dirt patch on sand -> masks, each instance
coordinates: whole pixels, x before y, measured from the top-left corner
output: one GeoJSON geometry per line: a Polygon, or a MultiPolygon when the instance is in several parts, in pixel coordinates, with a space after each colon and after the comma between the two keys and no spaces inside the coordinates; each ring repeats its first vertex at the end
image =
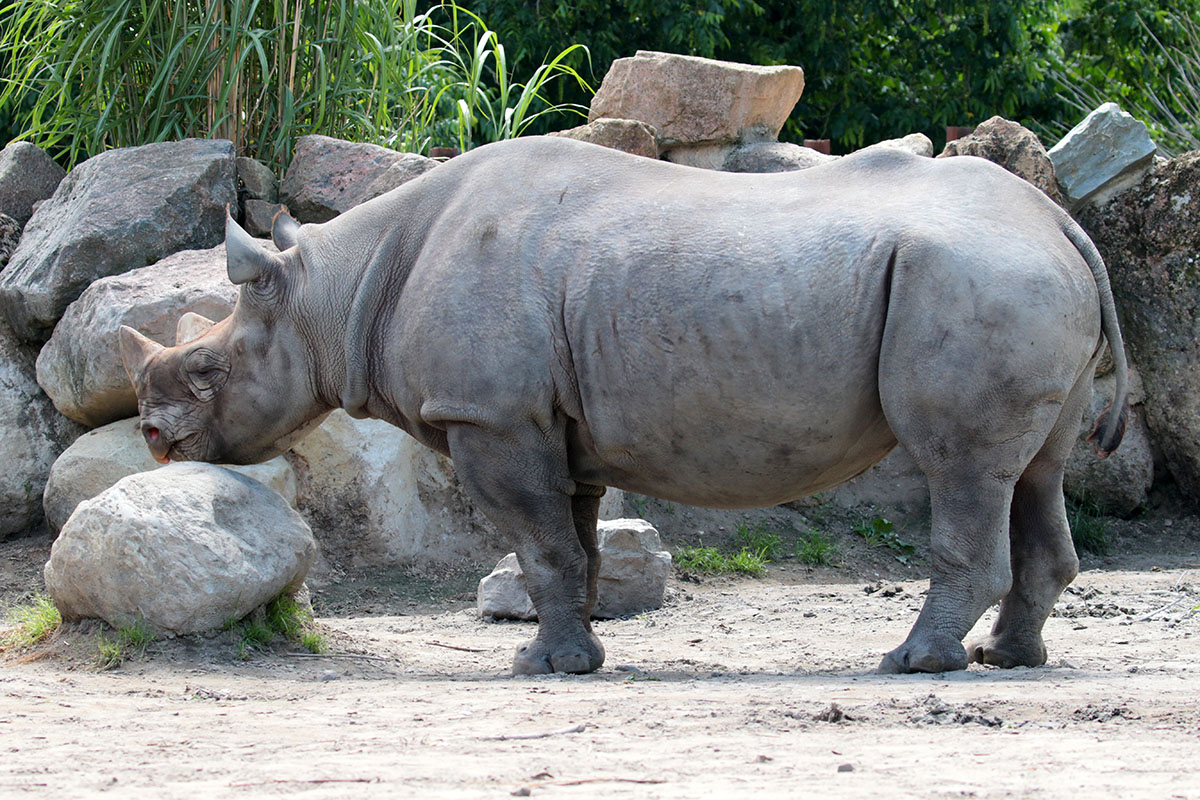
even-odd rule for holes
{"type": "MultiPolygon", "coordinates": [[[[603,671],[591,676],[507,678],[511,651],[534,631],[530,624],[485,622],[472,612],[462,576],[405,583],[382,574],[351,577],[315,597],[332,652],[324,657],[274,650],[240,662],[227,635],[156,642],[141,656],[110,672],[95,671],[87,654],[96,626],[69,626],[43,660],[0,666],[0,796],[241,797],[383,798],[576,797],[698,798],[754,792],[767,796],[906,797],[1200,797],[1200,548],[1193,520],[1172,528],[1171,547],[1152,554],[1129,535],[1139,569],[1093,562],[1062,598],[1046,629],[1051,664],[1039,669],[981,669],[938,676],[877,676],[870,673],[883,653],[900,642],[918,613],[926,583],[848,566],[811,570],[793,564],[773,569],[766,579],[673,581],[664,609],[596,626],[609,654],[603,671]]],[[[34,587],[50,540],[36,537],[0,545],[0,597],[11,599],[34,587]]]]}

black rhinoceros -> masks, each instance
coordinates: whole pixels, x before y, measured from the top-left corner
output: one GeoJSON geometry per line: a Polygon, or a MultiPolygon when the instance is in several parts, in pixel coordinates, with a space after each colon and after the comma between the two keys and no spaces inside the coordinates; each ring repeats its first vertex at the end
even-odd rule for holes
{"type": "Polygon", "coordinates": [[[285,216],[275,220],[276,255],[268,254],[231,220],[227,224],[228,275],[242,290],[234,313],[196,341],[164,349],[124,327],[121,352],[137,391],[145,440],[158,459],[251,463],[278,455],[333,408],[389,421],[451,458],[473,500],[513,542],[539,617],[538,634],[515,654],[514,673],[595,671],[604,653],[588,622],[597,595],[597,504],[608,485],[688,504],[722,507],[767,506],[817,492],[861,473],[902,442],[928,478],[932,504],[932,581],[924,607],[905,642],[882,659],[883,672],[965,669],[969,660],[1004,666],[1044,664],[1043,623],[1078,566],[1064,510],[1062,475],[1107,337],[1118,373],[1116,397],[1092,436],[1102,456],[1118,446],[1124,426],[1126,364],[1106,272],[1095,248],[1070,217],[1035,188],[991,163],[970,156],[934,161],[891,151],[861,153],[803,172],[746,175],[686,168],[563,139],[531,138],[479,148],[326,223],[300,226],[285,216]],[[1003,602],[992,633],[964,650],[962,639],[988,606],[1003,602]]]}

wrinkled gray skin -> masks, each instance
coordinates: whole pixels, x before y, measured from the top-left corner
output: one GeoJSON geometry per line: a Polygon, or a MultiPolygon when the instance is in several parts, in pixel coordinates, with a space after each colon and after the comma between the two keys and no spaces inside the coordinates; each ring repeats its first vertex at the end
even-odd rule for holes
{"type": "Polygon", "coordinates": [[[515,654],[514,673],[587,672],[600,667],[604,653],[588,622],[596,600],[598,503],[607,485],[688,504],[722,507],[768,506],[823,490],[859,474],[902,442],[928,477],[932,501],[932,582],[924,608],[905,642],[882,659],[882,672],[962,670],[970,660],[1005,666],[1042,664],[1047,658],[1040,631],[1053,603],[1077,572],[1061,487],[1063,467],[1089,396],[1094,368],[1107,334],[1121,376],[1116,399],[1096,433],[1102,456],[1119,443],[1126,367],[1106,274],[1093,246],[1063,211],[1030,185],[980,158],[924,159],[897,152],[867,152],[801,172],[755,175],[717,173],[646,160],[576,141],[534,138],[482,147],[325,224],[299,226],[284,215],[275,220],[276,255],[268,255],[230,220],[227,235],[229,277],[243,287],[233,315],[193,342],[166,350],[123,329],[123,357],[139,394],[142,430],[158,458],[253,463],[279,454],[334,407],[389,421],[452,459],[466,491],[515,545],[539,619],[538,635],[515,654]],[[1002,604],[992,633],[964,649],[962,639],[988,605],[1002,604]]]}

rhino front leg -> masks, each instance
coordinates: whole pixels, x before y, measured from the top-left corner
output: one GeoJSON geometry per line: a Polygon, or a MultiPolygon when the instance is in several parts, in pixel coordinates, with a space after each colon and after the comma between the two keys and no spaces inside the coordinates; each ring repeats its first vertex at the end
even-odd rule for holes
{"type": "Polygon", "coordinates": [[[598,669],[604,661],[604,650],[591,628],[590,616],[596,601],[596,577],[599,561],[596,545],[596,517],[602,488],[577,484],[569,478],[564,437],[532,426],[523,431],[491,431],[475,425],[455,425],[448,430],[448,440],[457,475],[472,498],[514,546],[538,619],[538,636],[519,647],[513,662],[513,674],[541,674],[553,672],[586,673],[598,669]]]}

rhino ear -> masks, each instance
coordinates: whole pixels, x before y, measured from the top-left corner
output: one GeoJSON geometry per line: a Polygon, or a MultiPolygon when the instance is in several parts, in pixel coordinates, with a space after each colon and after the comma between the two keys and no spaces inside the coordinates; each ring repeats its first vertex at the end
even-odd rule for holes
{"type": "Polygon", "coordinates": [[[181,316],[177,324],[175,342],[177,346],[191,342],[203,335],[216,324],[213,320],[196,313],[188,311],[181,316]]]}
{"type": "Polygon", "coordinates": [[[226,233],[227,274],[231,282],[240,285],[257,279],[277,265],[276,259],[262,248],[256,239],[249,235],[228,213],[227,208],[226,233]]]}
{"type": "Polygon", "coordinates": [[[280,251],[286,250],[294,246],[298,243],[297,235],[301,225],[290,216],[285,205],[273,218],[271,235],[274,243],[280,251]]]}
{"type": "Polygon", "coordinates": [[[166,348],[143,335],[131,327],[121,325],[119,332],[120,354],[127,374],[131,381],[136,385],[146,365],[152,357],[166,348]]]}

